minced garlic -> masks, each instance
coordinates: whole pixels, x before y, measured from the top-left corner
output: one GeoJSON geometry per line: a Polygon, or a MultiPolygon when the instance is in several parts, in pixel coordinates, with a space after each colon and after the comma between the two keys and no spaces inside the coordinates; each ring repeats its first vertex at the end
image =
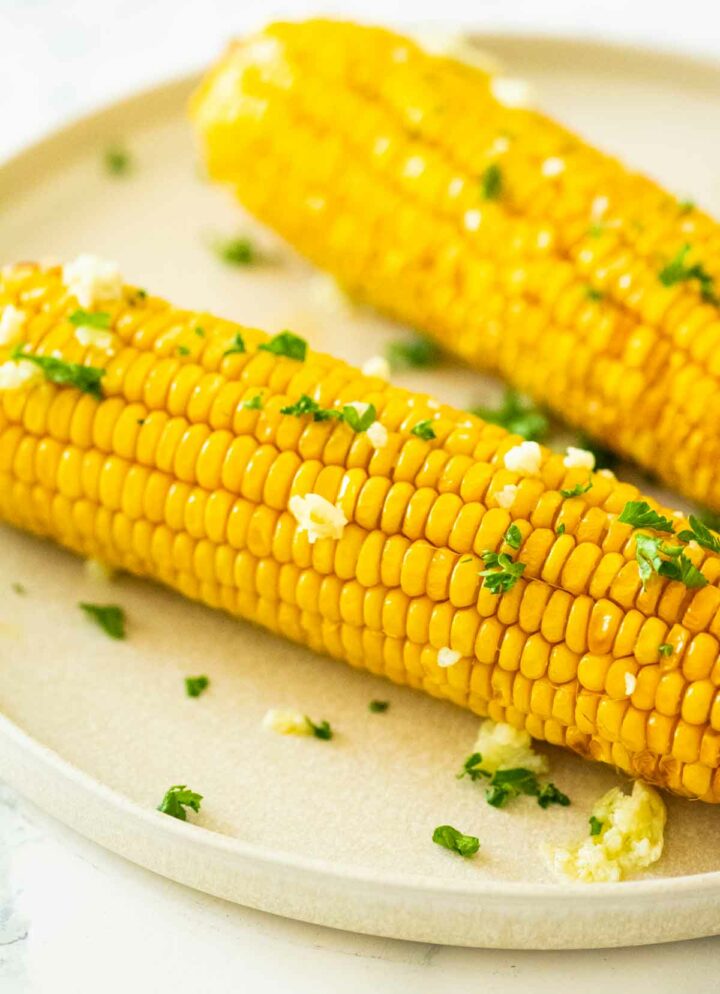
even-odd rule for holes
{"type": "Polygon", "coordinates": [[[513,484],[507,484],[494,495],[498,506],[504,509],[509,509],[515,501],[517,495],[518,487],[513,484]]]}
{"type": "Polygon", "coordinates": [[[438,650],[437,659],[438,666],[442,668],[447,668],[456,664],[461,659],[462,655],[461,653],[448,647],[443,647],[438,650]]]}
{"type": "Polygon", "coordinates": [[[287,709],[272,708],[267,711],[262,722],[264,728],[283,735],[303,735],[308,736],[313,734],[312,727],[304,714],[293,710],[287,709]]]}
{"type": "Polygon", "coordinates": [[[366,360],[362,367],[362,374],[369,377],[377,377],[384,380],[389,380],[391,371],[389,361],[382,356],[376,355],[366,360]]]}
{"type": "Polygon", "coordinates": [[[14,343],[20,336],[25,324],[27,317],[24,311],[17,308],[13,304],[8,304],[0,312],[0,345],[8,345],[14,343]]]}
{"type": "Polygon", "coordinates": [[[486,719],[482,722],[474,748],[475,752],[480,753],[482,757],[482,769],[492,774],[499,770],[522,768],[539,774],[546,773],[548,769],[548,762],[546,757],[533,751],[531,738],[527,731],[518,729],[506,723],[486,719]]]}
{"type": "Polygon", "coordinates": [[[321,495],[310,493],[303,497],[296,494],[290,498],[288,508],[297,521],[300,530],[307,532],[309,544],[314,544],[317,540],[325,538],[341,539],[347,520],[340,507],[332,504],[321,495]]]}
{"type": "Polygon", "coordinates": [[[595,466],[595,455],[591,451],[571,446],[567,446],[566,454],[563,460],[563,465],[568,468],[585,468],[589,470],[593,470],[595,466]]]}
{"type": "Polygon", "coordinates": [[[371,445],[374,449],[380,449],[386,446],[388,441],[388,432],[386,427],[379,421],[374,421],[366,431],[366,435],[371,445]]]}
{"type": "Polygon", "coordinates": [[[42,371],[30,361],[21,360],[17,362],[11,361],[0,364],[0,390],[13,390],[28,386],[43,379],[42,371]]]}
{"type": "Polygon", "coordinates": [[[93,255],[82,254],[63,267],[63,280],[69,292],[76,297],[81,308],[91,309],[102,302],[118,300],[122,292],[122,276],[116,263],[103,260],[93,255]]]}
{"type": "Polygon", "coordinates": [[[111,332],[82,325],[76,328],[75,333],[76,340],[84,347],[92,347],[105,352],[111,352],[113,349],[113,344],[114,338],[111,332]]]}
{"type": "Polygon", "coordinates": [[[504,456],[504,464],[507,469],[529,475],[537,475],[540,469],[542,454],[539,444],[533,441],[525,441],[508,450],[504,456]]]}
{"type": "Polygon", "coordinates": [[[626,794],[619,788],[613,788],[600,799],[593,809],[591,824],[600,825],[596,835],[590,834],[579,842],[566,848],[558,847],[549,850],[548,857],[554,870],[569,879],[582,882],[615,882],[649,867],[659,859],[663,850],[666,810],[664,802],[654,789],[638,781],[633,784],[632,794],[626,794]]]}

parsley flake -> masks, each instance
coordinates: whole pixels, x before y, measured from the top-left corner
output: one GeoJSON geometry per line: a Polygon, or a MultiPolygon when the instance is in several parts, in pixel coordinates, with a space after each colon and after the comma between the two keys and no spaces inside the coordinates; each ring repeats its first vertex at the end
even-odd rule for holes
{"type": "Polygon", "coordinates": [[[128,151],[119,146],[112,146],[105,151],[103,159],[105,170],[111,175],[117,177],[127,176],[132,169],[132,160],[128,151]]]}
{"type": "Polygon", "coordinates": [[[410,339],[396,340],[388,344],[385,351],[392,370],[396,371],[408,368],[428,368],[437,365],[440,359],[440,349],[429,339],[419,336],[410,339]]]}
{"type": "Polygon", "coordinates": [[[54,357],[34,355],[23,351],[22,347],[18,345],[11,350],[10,357],[13,361],[28,361],[40,368],[47,380],[58,385],[74,387],[97,398],[102,399],[101,379],[105,374],[106,370],[99,368],[68,362],[54,357]]]}
{"type": "Polygon", "coordinates": [[[280,413],[297,417],[312,416],[313,421],[319,422],[334,419],[342,419],[343,415],[340,411],[322,408],[315,400],[308,395],[302,394],[298,401],[293,404],[287,405],[280,409],[280,413]]]}
{"type": "Polygon", "coordinates": [[[669,643],[663,643],[659,645],[658,650],[659,655],[665,657],[669,657],[673,652],[673,646],[669,643]]]}
{"type": "Polygon", "coordinates": [[[467,776],[474,782],[480,779],[490,779],[492,775],[481,767],[482,760],[482,756],[478,751],[467,757],[460,772],[457,775],[457,779],[461,779],[467,776]]]}
{"type": "Polygon", "coordinates": [[[228,349],[223,352],[223,357],[233,354],[241,354],[246,352],[246,349],[243,337],[239,332],[236,332],[232,343],[228,349]]]}
{"type": "Polygon", "coordinates": [[[562,523],[557,526],[556,531],[556,535],[560,536],[564,535],[566,531],[566,527],[564,523],[562,523]]]}
{"type": "Polygon", "coordinates": [[[700,588],[706,586],[709,580],[697,569],[689,558],[683,554],[681,546],[669,546],[660,538],[640,533],[635,536],[638,569],[643,588],[646,589],[651,576],[655,574],[683,583],[687,588],[700,588]]]}
{"type": "Polygon", "coordinates": [[[328,721],[324,720],[317,724],[312,721],[307,715],[305,719],[314,736],[321,740],[329,740],[333,738],[333,733],[330,725],[328,721]]]}
{"type": "Polygon", "coordinates": [[[185,685],[187,696],[194,698],[199,697],[208,687],[210,682],[208,677],[205,675],[200,675],[195,677],[190,676],[185,678],[185,685]]]}
{"type": "Polygon", "coordinates": [[[215,240],[212,247],[220,260],[228,265],[237,266],[247,266],[259,261],[259,253],[250,240],[244,237],[215,240]]]}
{"type": "Polygon", "coordinates": [[[572,489],[560,489],[560,495],[565,499],[567,499],[580,496],[588,492],[593,486],[592,478],[591,476],[586,484],[577,483],[572,489]]]}
{"type": "Polygon", "coordinates": [[[521,795],[534,796],[541,808],[545,809],[552,804],[566,806],[570,804],[569,798],[552,783],[540,784],[535,773],[524,768],[499,769],[492,773],[482,768],[482,755],[476,752],[470,755],[465,761],[461,770],[457,775],[458,780],[467,776],[473,781],[484,780],[489,784],[485,794],[487,803],[495,807],[504,807],[509,801],[521,795]]]}
{"type": "Polygon", "coordinates": [[[437,826],[433,832],[432,841],[438,845],[458,854],[463,857],[472,857],[477,853],[480,847],[480,843],[477,837],[463,834],[452,826],[448,825],[437,826]]]}
{"type": "Polygon", "coordinates": [[[368,708],[371,713],[386,713],[390,706],[390,701],[373,700],[369,703],[368,708]]]}
{"type": "Polygon", "coordinates": [[[70,314],[68,319],[70,323],[77,327],[88,327],[96,329],[108,329],[110,326],[110,315],[105,312],[91,312],[81,309],[77,309],[70,314]]]}
{"type": "Polygon", "coordinates": [[[359,414],[357,408],[352,405],[345,405],[342,410],[342,415],[346,423],[354,432],[358,433],[366,431],[375,421],[377,417],[377,413],[374,405],[369,404],[363,414],[359,414]]]}
{"type": "Polygon", "coordinates": [[[22,583],[18,582],[14,582],[11,584],[11,588],[15,594],[22,596],[27,595],[27,589],[22,583]]]}
{"type": "Polygon", "coordinates": [[[481,406],[472,409],[471,413],[479,417],[488,423],[500,425],[512,434],[518,434],[528,440],[541,441],[546,437],[549,429],[549,423],[547,417],[528,400],[511,388],[505,392],[501,405],[495,409],[481,406]]]}
{"type": "Polygon", "coordinates": [[[426,419],[417,423],[411,430],[411,434],[425,441],[429,441],[435,439],[436,435],[430,419],[426,419]]]}
{"type": "Polygon", "coordinates": [[[126,638],[125,624],[126,618],[124,610],[116,605],[102,605],[82,602],[78,605],[86,614],[92,620],[110,637],[117,640],[122,640],[126,638]]]}
{"type": "Polygon", "coordinates": [[[519,549],[522,543],[522,534],[518,526],[513,523],[508,528],[504,536],[505,543],[515,550],[519,549]]]}
{"type": "Polygon", "coordinates": [[[187,821],[186,807],[198,813],[204,796],[191,790],[185,785],[175,785],[169,788],[157,808],[158,811],[182,821],[187,821]]]}
{"type": "Polygon", "coordinates": [[[190,348],[184,345],[177,346],[177,351],[180,356],[186,356],[190,354],[190,348]]]}
{"type": "Polygon", "coordinates": [[[197,337],[204,338],[206,334],[205,329],[199,325],[194,328],[194,333],[197,337]]]}
{"type": "Polygon", "coordinates": [[[712,533],[708,527],[695,515],[689,515],[690,529],[685,529],[678,533],[678,539],[686,542],[695,541],[701,546],[715,553],[720,553],[720,537],[712,533]]]}
{"type": "Polygon", "coordinates": [[[684,215],[690,213],[694,210],[696,206],[695,202],[689,199],[686,199],[678,201],[678,210],[681,215],[684,215]]]}
{"type": "Polygon", "coordinates": [[[598,818],[593,815],[589,819],[590,832],[589,832],[590,836],[596,836],[600,834],[602,830],[603,824],[598,818]]]}
{"type": "Polygon", "coordinates": [[[591,286],[587,286],[585,291],[587,299],[595,302],[599,302],[604,299],[605,295],[602,291],[596,288],[591,286]]]}
{"type": "Polygon", "coordinates": [[[674,533],[674,525],[672,520],[655,512],[645,500],[627,502],[618,518],[619,522],[630,524],[634,527],[648,528],[661,532],[674,533]]]}
{"type": "Polygon", "coordinates": [[[498,164],[492,163],[483,172],[480,179],[481,192],[484,200],[496,200],[501,197],[503,190],[503,181],[502,172],[498,164]]]}
{"type": "Polygon", "coordinates": [[[261,410],[263,406],[262,396],[258,393],[257,395],[242,403],[243,409],[248,410],[261,410]]]}
{"type": "Polygon", "coordinates": [[[488,568],[480,572],[480,576],[484,577],[483,586],[487,587],[492,594],[507,593],[513,588],[525,570],[525,564],[513,561],[507,553],[496,553],[489,550],[482,553],[482,559],[488,568]]]}
{"type": "Polygon", "coordinates": [[[691,249],[690,244],[685,244],[678,252],[660,271],[658,275],[660,282],[665,286],[669,287],[679,283],[694,280],[698,282],[702,299],[706,302],[717,305],[720,301],[715,291],[713,278],[700,262],[689,266],[686,262],[687,256],[691,249]]]}
{"type": "Polygon", "coordinates": [[[268,341],[263,343],[259,346],[259,350],[267,351],[276,355],[286,357],[298,361],[305,361],[307,349],[307,344],[305,340],[289,331],[284,331],[275,335],[268,341]]]}

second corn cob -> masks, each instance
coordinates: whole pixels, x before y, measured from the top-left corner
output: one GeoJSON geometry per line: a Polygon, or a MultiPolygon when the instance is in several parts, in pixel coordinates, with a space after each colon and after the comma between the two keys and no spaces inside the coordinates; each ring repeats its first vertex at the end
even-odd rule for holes
{"type": "MultiPolygon", "coordinates": [[[[273,338],[208,315],[179,310],[122,284],[114,271],[91,262],[46,270],[27,264],[8,268],[0,280],[0,314],[12,332],[0,348],[0,518],[87,555],[157,581],[334,657],[527,730],[538,738],[619,767],[633,775],[704,801],[720,802],[720,554],[681,540],[684,552],[667,554],[652,527],[637,529],[619,519],[638,490],[603,474],[566,466],[563,457],[429,399],[391,386],[327,356],[306,352],[304,343],[287,332],[273,338]],[[653,576],[639,574],[640,535],[653,576]]],[[[680,517],[647,520],[680,533],[689,523],[680,517]]]]}
{"type": "Polygon", "coordinates": [[[437,338],[442,345],[481,368],[496,371],[569,422],[649,470],[691,498],[720,510],[720,317],[715,279],[720,275],[720,230],[714,220],[597,151],[540,113],[503,104],[502,82],[453,60],[429,56],[413,42],[389,31],[330,21],[275,25],[232,47],[199,88],[192,110],[211,176],[234,187],[243,204],[336,278],[353,294],[437,338]]]}

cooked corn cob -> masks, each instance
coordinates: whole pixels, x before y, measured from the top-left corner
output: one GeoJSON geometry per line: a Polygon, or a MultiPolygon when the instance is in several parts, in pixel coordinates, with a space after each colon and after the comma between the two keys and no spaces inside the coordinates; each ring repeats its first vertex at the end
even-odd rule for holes
{"type": "Polygon", "coordinates": [[[452,408],[370,377],[328,356],[277,347],[278,340],[205,314],[177,310],[163,301],[106,279],[103,302],[90,314],[77,308],[88,286],[67,279],[72,267],[45,269],[25,264],[6,269],[0,282],[0,312],[15,315],[14,342],[0,351],[0,518],[118,568],[156,579],[196,600],[260,624],[311,648],[461,705],[685,795],[720,802],[720,556],[690,542],[684,561],[702,587],[654,574],[642,589],[633,527],[617,519],[638,491],[609,474],[565,465],[566,459],[452,408]],[[357,403],[370,404],[388,436],[374,448],[368,431],[327,414],[357,403]],[[83,324],[102,326],[112,339],[98,348],[76,333],[83,324]],[[492,592],[501,576],[492,566],[492,553],[507,555],[509,583],[492,592]],[[54,367],[36,369],[52,355],[83,389],[44,379],[69,377],[54,367]],[[510,469],[528,443],[537,466],[510,469]]]}
{"type": "Polygon", "coordinates": [[[242,203],[360,298],[428,333],[471,364],[497,372],[571,423],[648,469],[691,498],[720,509],[720,317],[714,279],[720,275],[720,231],[715,221],[599,152],[538,112],[501,104],[502,83],[476,68],[426,53],[412,41],[385,30],[318,20],[295,24],[277,24],[231,48],[195,94],[192,110],[212,178],[232,184],[242,203]]]}

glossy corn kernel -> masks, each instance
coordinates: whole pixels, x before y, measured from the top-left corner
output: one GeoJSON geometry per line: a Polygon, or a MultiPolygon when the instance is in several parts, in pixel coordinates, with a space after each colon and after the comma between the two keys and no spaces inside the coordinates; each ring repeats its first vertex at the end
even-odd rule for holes
{"type": "MultiPolygon", "coordinates": [[[[507,470],[503,456],[519,440],[491,425],[366,376],[332,357],[309,353],[303,362],[264,350],[265,334],[180,309],[127,288],[104,306],[113,346],[111,354],[82,343],[71,333],[78,302],[64,285],[61,271],[25,265],[4,270],[0,282],[0,308],[11,306],[25,313],[22,346],[28,353],[104,369],[101,398],[41,378],[0,392],[0,518],[116,568],[156,579],[190,597],[266,627],[314,649],[448,700],[682,793],[720,802],[720,669],[716,602],[720,557],[700,549],[692,553],[710,582],[697,590],[656,575],[642,591],[630,527],[616,522],[625,501],[639,497],[636,488],[601,477],[564,518],[565,534],[556,534],[567,473],[562,456],[541,449],[539,472],[531,478],[507,470]],[[343,421],[281,413],[307,393],[324,409],[355,401],[371,403],[388,434],[389,461],[343,421]],[[483,579],[483,553],[503,551],[525,569],[506,593],[494,594],[483,579]],[[496,495],[509,479],[532,482],[535,506],[498,507],[496,495]],[[430,418],[436,438],[424,441],[411,433],[412,424],[430,418]],[[240,333],[246,351],[227,352],[240,333]],[[312,534],[315,514],[326,530],[312,534]],[[512,523],[520,540],[506,541],[512,523]]],[[[0,363],[12,363],[10,346],[0,347],[0,363]]]]}
{"type": "MultiPolygon", "coordinates": [[[[315,19],[304,23],[280,23],[232,46],[194,95],[192,111],[211,177],[233,187],[244,205],[360,298],[428,333],[468,362],[500,373],[517,387],[698,501],[720,509],[720,393],[716,387],[720,366],[720,235],[717,224],[534,110],[498,103],[492,78],[479,69],[424,52],[415,42],[386,30],[315,19]],[[687,243],[691,248],[687,269],[699,264],[710,283],[689,275],[665,284],[659,274],[687,243]]],[[[590,522],[578,540],[594,541],[590,522]]],[[[703,625],[704,602],[692,620],[703,625]]],[[[561,545],[550,568],[562,566],[561,545]]],[[[585,581],[581,569],[574,577],[576,587],[585,581]]]]}

